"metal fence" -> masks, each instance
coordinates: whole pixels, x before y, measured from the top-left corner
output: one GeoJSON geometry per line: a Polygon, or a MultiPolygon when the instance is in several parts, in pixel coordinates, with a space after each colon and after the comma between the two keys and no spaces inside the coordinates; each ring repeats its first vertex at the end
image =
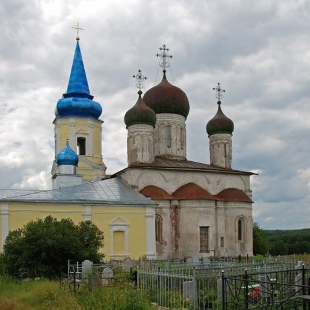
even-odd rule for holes
{"type": "Polygon", "coordinates": [[[68,263],[67,274],[63,274],[60,279],[60,284],[63,289],[67,288],[75,293],[81,288],[86,288],[91,291],[94,287],[105,286],[109,285],[115,282],[115,281],[124,283],[127,282],[137,282],[136,275],[137,273],[129,267],[124,265],[113,263],[98,264],[94,264],[89,261],[84,261],[83,263],[79,263],[71,264],[69,260],[68,263]]]}
{"type": "Polygon", "coordinates": [[[285,309],[289,310],[296,309],[310,309],[309,280],[310,272],[302,265],[298,265],[291,269],[286,269],[269,271],[258,273],[249,273],[246,269],[243,274],[226,276],[223,271],[222,277],[218,282],[218,292],[221,292],[218,296],[222,303],[222,309],[225,310],[235,309],[233,310],[264,309],[285,309]]]}
{"type": "Polygon", "coordinates": [[[157,265],[152,264],[143,266],[139,266],[137,273],[137,287],[144,293],[148,295],[150,301],[161,307],[172,309],[190,309],[194,310],[217,309],[230,310],[247,309],[306,309],[308,300],[308,270],[302,264],[290,263],[274,262],[269,264],[265,263],[256,264],[252,263],[217,267],[207,266],[197,266],[193,267],[176,265],[170,264],[169,267],[162,268],[157,265]]]}

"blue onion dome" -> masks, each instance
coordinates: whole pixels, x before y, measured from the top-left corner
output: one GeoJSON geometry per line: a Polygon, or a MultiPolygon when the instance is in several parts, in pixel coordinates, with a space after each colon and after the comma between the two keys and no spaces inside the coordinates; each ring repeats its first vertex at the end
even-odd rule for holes
{"type": "Polygon", "coordinates": [[[187,118],[190,108],[188,99],[185,93],[179,88],[169,83],[166,77],[166,72],[164,69],[163,74],[163,78],[161,82],[157,85],[147,91],[144,96],[144,101],[148,107],[150,107],[156,114],[163,113],[169,113],[182,115],[187,118]]]}
{"type": "Polygon", "coordinates": [[[63,96],[64,97],[57,102],[55,113],[56,118],[67,117],[78,117],[91,118],[98,119],[102,113],[102,109],[101,105],[97,102],[93,101],[93,97],[90,93],[87,80],[80,48],[78,39],[77,41],[76,47],[71,70],[67,91],[63,96]]]}
{"type": "Polygon", "coordinates": [[[138,124],[147,124],[151,125],[155,128],[156,120],[156,115],[154,111],[146,105],[141,96],[143,91],[139,90],[138,95],[139,93],[139,97],[136,103],[131,109],[127,111],[124,117],[124,121],[126,125],[126,129],[127,128],[131,125],[138,124]]]}
{"type": "Polygon", "coordinates": [[[79,159],[77,154],[71,149],[67,139],[66,143],[65,148],[58,153],[56,158],[56,162],[58,166],[63,165],[68,165],[77,166],[79,159]]]}
{"type": "Polygon", "coordinates": [[[232,120],[225,116],[221,109],[221,101],[217,101],[218,106],[218,110],[215,116],[208,122],[206,126],[206,130],[209,136],[214,134],[225,133],[232,134],[234,130],[234,124],[232,120]]]}

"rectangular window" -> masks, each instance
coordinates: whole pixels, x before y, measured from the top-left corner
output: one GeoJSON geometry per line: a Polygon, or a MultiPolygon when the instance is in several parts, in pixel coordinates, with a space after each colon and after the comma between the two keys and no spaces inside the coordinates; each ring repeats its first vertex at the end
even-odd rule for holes
{"type": "Polygon", "coordinates": [[[209,227],[207,226],[200,226],[200,251],[201,253],[205,253],[209,252],[209,227]]]}
{"type": "Polygon", "coordinates": [[[86,139],[82,137],[78,137],[77,140],[77,154],[80,155],[86,155],[86,139]]]}

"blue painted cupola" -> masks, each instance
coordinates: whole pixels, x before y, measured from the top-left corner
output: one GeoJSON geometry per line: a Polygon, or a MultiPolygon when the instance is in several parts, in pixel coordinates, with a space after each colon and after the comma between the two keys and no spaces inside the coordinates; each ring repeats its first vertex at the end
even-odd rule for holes
{"type": "Polygon", "coordinates": [[[63,96],[64,97],[57,102],[55,113],[56,118],[71,117],[77,117],[99,119],[102,112],[102,106],[97,102],[93,101],[93,97],[90,93],[87,79],[83,61],[79,43],[79,38],[77,37],[76,47],[71,70],[67,91],[63,96]]]}
{"type": "Polygon", "coordinates": [[[56,160],[57,166],[61,166],[64,165],[68,166],[72,166],[76,167],[78,164],[79,159],[77,154],[71,149],[67,139],[66,143],[65,148],[58,153],[56,157],[56,160]]]}

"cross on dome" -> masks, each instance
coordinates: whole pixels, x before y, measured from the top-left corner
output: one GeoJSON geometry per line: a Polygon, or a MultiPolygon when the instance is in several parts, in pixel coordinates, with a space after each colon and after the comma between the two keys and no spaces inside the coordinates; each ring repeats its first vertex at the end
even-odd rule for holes
{"type": "Polygon", "coordinates": [[[76,40],[78,41],[80,39],[79,36],[79,31],[84,30],[86,29],[82,29],[84,28],[79,27],[79,23],[76,24],[78,25],[74,27],[70,27],[76,30],[77,32],[76,40]]]}
{"type": "Polygon", "coordinates": [[[138,73],[136,75],[132,75],[134,76],[132,77],[136,79],[136,87],[141,91],[142,88],[143,90],[144,86],[144,80],[148,79],[141,73],[141,70],[138,70],[138,73]]]}
{"type": "Polygon", "coordinates": [[[164,70],[170,66],[169,62],[169,58],[172,58],[173,56],[168,54],[169,49],[167,48],[165,44],[164,45],[158,49],[162,52],[156,54],[157,57],[160,57],[161,61],[159,64],[164,70]]]}
{"type": "Polygon", "coordinates": [[[220,87],[220,83],[218,83],[217,87],[216,87],[212,89],[216,91],[216,98],[219,100],[221,100],[223,96],[223,95],[222,93],[226,91],[220,87]]]}

